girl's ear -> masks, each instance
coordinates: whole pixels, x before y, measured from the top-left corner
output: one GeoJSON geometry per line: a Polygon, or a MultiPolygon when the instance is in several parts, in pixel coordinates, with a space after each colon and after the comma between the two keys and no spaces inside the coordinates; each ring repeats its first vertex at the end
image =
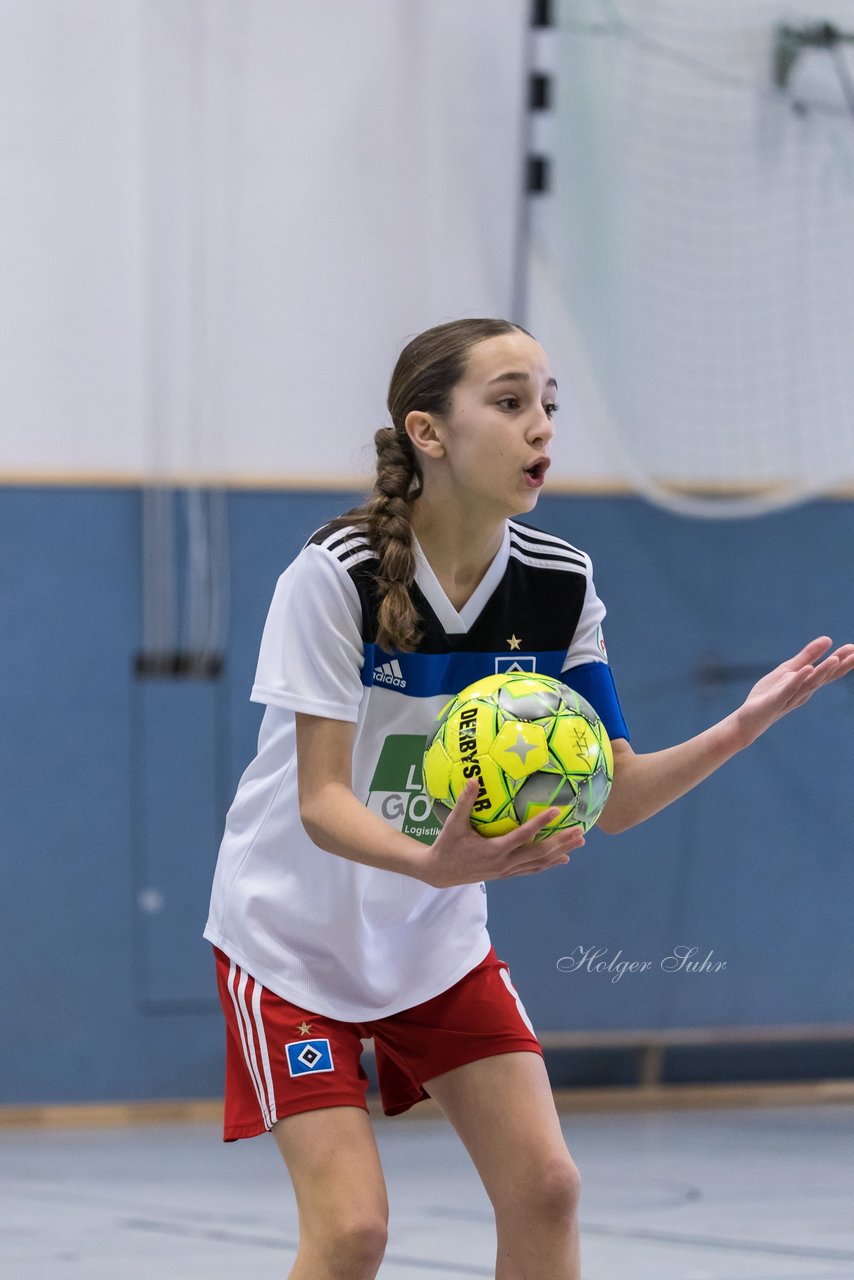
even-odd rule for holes
{"type": "Polygon", "coordinates": [[[445,453],[445,448],[442,438],[442,432],[437,419],[432,415],[422,413],[418,411],[411,411],[406,417],[404,424],[407,433],[415,450],[423,456],[434,458],[442,458],[445,453]]]}

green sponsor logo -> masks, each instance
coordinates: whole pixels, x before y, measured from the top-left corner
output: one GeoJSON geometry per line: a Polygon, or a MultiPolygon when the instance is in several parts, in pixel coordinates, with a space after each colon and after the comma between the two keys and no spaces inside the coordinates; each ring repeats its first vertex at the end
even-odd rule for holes
{"type": "Polygon", "coordinates": [[[390,735],[385,741],[375,768],[366,804],[367,808],[404,833],[426,844],[432,844],[441,828],[433,813],[431,803],[424,790],[422,768],[426,737],[421,735],[390,735]]]}

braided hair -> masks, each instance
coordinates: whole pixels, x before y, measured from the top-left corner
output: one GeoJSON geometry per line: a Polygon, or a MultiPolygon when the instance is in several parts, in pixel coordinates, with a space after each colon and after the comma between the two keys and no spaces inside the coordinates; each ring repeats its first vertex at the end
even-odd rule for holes
{"type": "Polygon", "coordinates": [[[443,417],[449,410],[454,387],[464,378],[469,349],[482,340],[517,331],[521,327],[500,319],[464,319],[433,327],[415,337],[402,349],[391,378],[387,403],[393,425],[377,431],[374,438],[377,453],[376,474],[373,489],[366,502],[333,521],[333,527],[355,524],[363,529],[380,562],[377,577],[379,600],[377,643],[383,650],[413,651],[420,637],[419,618],[408,591],[414,579],[416,566],[411,519],[412,504],[422,492],[423,480],[417,454],[404,426],[407,415],[414,410],[443,417]]]}

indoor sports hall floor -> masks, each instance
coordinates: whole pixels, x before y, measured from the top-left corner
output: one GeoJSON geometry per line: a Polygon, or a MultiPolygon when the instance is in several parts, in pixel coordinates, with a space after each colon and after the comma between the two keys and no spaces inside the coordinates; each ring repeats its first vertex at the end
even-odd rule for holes
{"type": "MultiPolygon", "coordinates": [[[[565,1133],[584,1177],[582,1224],[584,1280],[847,1280],[854,1278],[854,1104],[806,1107],[564,1116],[565,1133]]],[[[254,1280],[285,1280],[296,1237],[296,1211],[274,1143],[266,1137],[224,1147],[214,1125],[83,1130],[0,1128],[0,1273],[6,1280],[227,1280],[250,1273],[254,1280]]],[[[382,1279],[490,1277],[493,1246],[489,1208],[457,1140],[442,1120],[429,1117],[377,1122],[378,1137],[390,1188],[392,1224],[382,1279]]]]}

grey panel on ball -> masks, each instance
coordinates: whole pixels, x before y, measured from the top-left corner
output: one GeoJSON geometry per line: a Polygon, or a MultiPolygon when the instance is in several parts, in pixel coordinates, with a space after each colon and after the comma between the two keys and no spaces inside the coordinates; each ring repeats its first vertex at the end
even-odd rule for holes
{"type": "Polygon", "coordinates": [[[579,785],[578,801],[576,807],[576,816],[580,822],[591,824],[597,820],[610,791],[610,783],[604,769],[600,768],[590,779],[583,782],[579,785]]]}
{"type": "Polygon", "coordinates": [[[531,804],[548,806],[552,804],[556,792],[562,791],[567,784],[567,780],[561,779],[559,774],[540,771],[524,781],[514,797],[513,805],[518,816],[523,819],[527,806],[531,804]]]}
{"type": "Polygon", "coordinates": [[[561,784],[557,792],[553,798],[552,803],[562,808],[575,803],[578,792],[578,786],[568,779],[565,779],[561,784]]]}
{"type": "Polygon", "coordinates": [[[581,715],[591,723],[596,724],[599,718],[593,707],[579,694],[569,686],[561,682],[561,697],[563,702],[573,713],[581,715]]]}
{"type": "Polygon", "coordinates": [[[452,699],[437,719],[429,742],[433,741],[445,724],[456,704],[456,699],[452,699]]]}
{"type": "Polygon", "coordinates": [[[546,690],[530,693],[514,698],[506,688],[501,688],[498,694],[498,705],[505,714],[527,721],[544,719],[553,716],[560,706],[559,694],[546,690]]]}

